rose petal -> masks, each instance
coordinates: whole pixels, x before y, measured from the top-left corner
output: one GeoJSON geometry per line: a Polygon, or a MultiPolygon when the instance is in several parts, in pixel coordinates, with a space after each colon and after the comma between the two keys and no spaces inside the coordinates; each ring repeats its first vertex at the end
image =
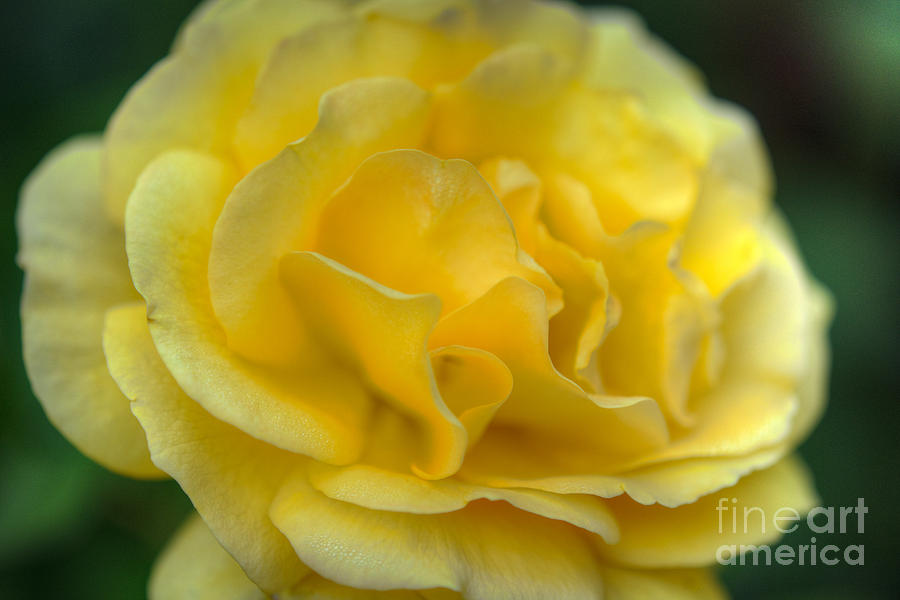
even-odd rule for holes
{"type": "Polygon", "coordinates": [[[292,294],[298,312],[308,324],[312,336],[333,353],[336,361],[359,369],[380,398],[408,417],[413,418],[423,429],[423,450],[411,466],[416,473],[428,478],[441,478],[453,474],[462,462],[467,444],[466,430],[440,397],[426,349],[427,339],[439,316],[441,303],[435,295],[408,295],[385,287],[321,255],[307,252],[295,252],[286,255],[281,262],[282,279],[292,294]]]}
{"type": "Polygon", "coordinates": [[[556,238],[564,242],[584,256],[597,256],[600,246],[609,238],[602,224],[591,191],[585,183],[566,173],[557,172],[544,177],[545,193],[542,206],[542,218],[550,233],[556,238]]]}
{"type": "Polygon", "coordinates": [[[342,3],[321,0],[255,0],[243,3],[221,3],[201,12],[195,22],[186,26],[172,54],[159,63],[132,88],[111,119],[105,135],[105,187],[108,213],[118,222],[124,222],[126,201],[143,169],[162,152],[174,148],[191,149],[227,157],[235,125],[250,98],[256,73],[271,50],[282,38],[312,24],[345,12],[342,3]]]}
{"type": "Polygon", "coordinates": [[[285,146],[309,133],[316,121],[320,97],[330,89],[357,78],[380,76],[402,77],[427,90],[444,81],[454,81],[465,75],[475,63],[488,53],[490,47],[473,32],[472,6],[461,6],[463,2],[425,3],[424,8],[437,11],[434,22],[426,24],[405,22],[408,15],[386,15],[372,2],[358,8],[357,14],[319,24],[287,39],[272,52],[257,82],[251,103],[237,125],[235,148],[242,165],[249,169],[271,158],[285,146]],[[455,18],[440,20],[441,8],[454,12],[455,18]]]}
{"type": "Polygon", "coordinates": [[[309,486],[304,475],[297,473],[283,489],[272,508],[272,520],[287,535],[301,559],[321,575],[345,585],[378,590],[401,588],[418,589],[440,587],[460,591],[464,597],[475,600],[514,597],[525,599],[562,598],[601,598],[602,588],[595,561],[582,534],[572,526],[519,511],[504,503],[476,502],[459,511],[437,515],[419,515],[371,510],[329,499],[309,486]]]}
{"type": "Polygon", "coordinates": [[[101,344],[104,313],[112,305],[139,299],[129,277],[122,231],[108,222],[103,207],[100,170],[102,147],[98,139],[83,138],[67,142],[48,156],[25,183],[17,222],[20,242],[18,261],[26,273],[22,304],[22,320],[25,364],[36,394],[53,424],[85,454],[112,470],[135,477],[159,477],[163,474],[151,463],[144,432],[131,413],[129,404],[109,375],[101,344]]]}
{"type": "Polygon", "coordinates": [[[771,216],[765,225],[761,242],[761,260],[754,271],[734,286],[722,300],[722,333],[726,359],[721,378],[737,377],[768,378],[794,387],[804,371],[809,340],[808,331],[810,326],[809,291],[802,266],[790,239],[783,229],[778,216],[771,216]]]}
{"type": "Polygon", "coordinates": [[[361,385],[337,366],[309,355],[306,362],[289,372],[274,372],[254,365],[234,354],[225,344],[225,336],[213,314],[206,275],[213,225],[235,177],[227,165],[212,157],[188,152],[171,152],[160,157],[146,169],[130,199],[126,219],[127,249],[134,283],[147,302],[151,333],[163,362],[187,394],[217,418],[273,445],[330,462],[345,463],[356,459],[364,446],[370,399],[361,385]]]}
{"type": "Polygon", "coordinates": [[[426,481],[411,475],[389,471],[366,465],[358,465],[347,467],[332,467],[318,463],[309,466],[310,485],[330,498],[375,510],[417,514],[434,514],[454,512],[477,500],[484,499],[495,501],[502,500],[520,509],[546,518],[560,520],[601,536],[609,543],[616,543],[619,535],[617,526],[603,500],[589,495],[575,494],[564,495],[524,489],[498,489],[474,485],[454,480],[426,481]]]}
{"type": "Polygon", "coordinates": [[[278,600],[423,600],[461,600],[460,594],[446,590],[400,590],[378,591],[359,589],[338,584],[321,577],[315,573],[311,573],[290,590],[277,594],[278,600]]]}
{"type": "Polygon", "coordinates": [[[539,219],[538,212],[541,207],[542,181],[523,161],[519,160],[494,157],[479,165],[478,170],[489,184],[506,211],[514,226],[517,240],[521,248],[533,256],[537,248],[537,234],[539,219]]]}
{"type": "Polygon", "coordinates": [[[465,80],[437,92],[432,143],[437,155],[464,158],[478,162],[495,155],[514,156],[525,160],[540,172],[561,171],[581,179],[591,190],[600,219],[610,233],[619,234],[641,218],[675,222],[684,218],[692,205],[697,189],[697,164],[671,137],[648,118],[639,100],[625,93],[590,90],[573,83],[571,70],[565,62],[535,46],[520,45],[495,53],[485,60],[465,80]]]}
{"type": "Polygon", "coordinates": [[[663,568],[704,566],[713,562],[720,545],[769,543],[781,536],[771,520],[779,508],[790,507],[803,514],[816,504],[817,500],[811,481],[803,466],[796,459],[788,458],[767,469],[744,477],[734,486],[706,496],[693,503],[674,508],[641,505],[625,496],[609,501],[623,531],[619,544],[598,546],[601,554],[613,562],[645,568],[663,568]],[[758,507],[763,511],[752,511],[744,522],[745,507],[758,507]],[[737,510],[737,526],[731,519],[737,510]],[[717,511],[717,506],[727,507],[727,511],[717,511]]]}
{"type": "Polygon", "coordinates": [[[603,569],[606,600],[725,600],[728,596],[710,569],[655,570],[651,571],[618,569],[609,567],[603,569]]]}
{"type": "Polygon", "coordinates": [[[798,443],[807,436],[810,430],[820,418],[826,404],[828,379],[830,363],[830,354],[828,340],[828,329],[834,313],[834,301],[828,291],[815,282],[808,282],[811,319],[808,328],[808,352],[805,372],[797,389],[798,411],[794,418],[790,442],[798,443]]]}
{"type": "Polygon", "coordinates": [[[622,308],[617,322],[597,352],[597,364],[604,387],[610,394],[647,396],[657,399],[668,417],[682,426],[690,424],[691,420],[687,405],[689,385],[705,336],[711,333],[715,320],[714,308],[701,286],[673,267],[673,257],[677,251],[678,230],[653,222],[643,222],[616,236],[601,240],[595,246],[594,254],[603,264],[609,281],[610,291],[622,308]]]}
{"type": "Polygon", "coordinates": [[[563,291],[563,309],[552,317],[550,324],[549,345],[554,364],[565,376],[594,391],[592,385],[577,374],[591,361],[591,356],[612,324],[608,314],[609,303],[608,284],[602,265],[580,255],[576,250],[552,237],[539,219],[538,213],[542,203],[542,182],[522,161],[503,159],[491,159],[482,165],[481,170],[509,214],[516,228],[517,238],[525,249],[530,252],[563,291]]]}
{"type": "Polygon", "coordinates": [[[564,309],[550,320],[549,348],[555,366],[566,376],[574,380],[579,380],[578,373],[587,367],[594,352],[602,342],[610,324],[608,309],[610,301],[609,284],[603,265],[595,260],[584,257],[567,245],[554,239],[543,228],[539,230],[536,258],[563,291],[564,309]]]}
{"type": "MultiPolygon", "coordinates": [[[[643,399],[609,404],[601,397],[590,397],[553,367],[548,352],[548,321],[543,294],[538,288],[520,278],[509,278],[499,283],[480,299],[445,317],[435,329],[430,342],[433,346],[456,344],[482,349],[492,353],[503,361],[513,374],[514,386],[511,394],[494,418],[495,425],[515,429],[532,441],[517,447],[526,454],[510,453],[517,460],[527,460],[529,454],[547,452],[547,446],[578,447],[603,465],[659,447],[667,438],[666,428],[658,409],[652,401],[643,399]]],[[[482,443],[493,434],[489,430],[482,443]]]]}
{"type": "MultiPolygon", "coordinates": [[[[268,509],[284,477],[301,458],[253,438],[227,424],[215,419],[184,393],[169,373],[156,351],[148,327],[145,309],[141,303],[114,308],[107,317],[104,341],[114,377],[128,397],[132,399],[134,412],[147,432],[151,455],[156,464],[176,479],[215,534],[256,584],[269,591],[277,591],[291,585],[307,572],[285,539],[268,518],[268,509]]],[[[189,574],[203,575],[192,568],[194,561],[206,558],[201,556],[184,561],[189,574]]],[[[166,574],[155,578],[162,585],[179,585],[166,574]]],[[[178,568],[179,561],[173,558],[169,568],[178,568]]]]}
{"type": "Polygon", "coordinates": [[[209,284],[215,313],[226,333],[229,347],[253,360],[284,366],[292,365],[306,354],[301,343],[304,337],[291,301],[279,278],[278,261],[290,250],[310,250],[319,213],[335,190],[348,178],[362,161],[373,153],[399,147],[418,147],[425,133],[430,99],[426,93],[408,81],[390,78],[356,80],[330,91],[322,99],[319,122],[310,135],[285,149],[276,157],[250,173],[230,194],[216,224],[209,264],[209,284]]]}
{"type": "Polygon", "coordinates": [[[672,443],[664,449],[645,455],[630,466],[634,468],[645,465],[686,458],[712,456],[738,456],[776,445],[785,440],[791,431],[791,424],[797,409],[797,400],[792,391],[781,385],[768,382],[751,380],[723,381],[709,393],[697,400],[694,426],[673,437],[672,443]]]}
{"type": "MultiPolygon", "coordinates": [[[[148,590],[149,600],[263,600],[271,597],[253,583],[229,554],[223,549],[199,516],[194,515],[183,524],[155,563],[148,590]]],[[[342,586],[310,572],[291,588],[277,591],[276,597],[283,600],[459,600],[459,594],[446,590],[398,590],[379,592],[342,586]]]]}
{"type": "Polygon", "coordinates": [[[611,499],[624,493],[641,504],[656,504],[673,507],[696,501],[699,497],[735,484],[741,477],[753,471],[771,466],[789,450],[786,443],[754,452],[746,456],[706,457],[677,460],[639,468],[619,474],[603,474],[592,459],[582,453],[564,453],[555,448],[548,449],[541,457],[531,456],[528,461],[513,461],[504,457],[510,453],[519,451],[515,438],[499,438],[493,447],[486,445],[467,462],[460,474],[461,478],[470,483],[493,487],[535,489],[561,494],[587,494],[611,499]]]}
{"type": "Polygon", "coordinates": [[[592,12],[595,19],[585,66],[584,78],[588,86],[602,90],[631,90],[642,97],[650,113],[688,149],[698,162],[706,159],[714,144],[714,129],[706,103],[706,91],[696,70],[662,42],[648,34],[640,21],[631,14],[623,11],[595,8],[592,12]]]}
{"type": "Polygon", "coordinates": [[[477,299],[501,279],[514,276],[530,281],[544,290],[551,314],[559,311],[561,300],[559,290],[547,274],[519,249],[509,218],[490,188],[471,164],[461,160],[442,161],[422,152],[411,150],[395,150],[375,155],[364,161],[349,180],[332,198],[322,212],[315,245],[317,251],[391,288],[407,293],[433,293],[440,297],[446,314],[477,299]]]}
{"type": "Polygon", "coordinates": [[[509,395],[513,385],[513,377],[506,365],[494,355],[483,350],[461,346],[445,346],[431,351],[430,355],[436,382],[441,395],[450,410],[455,414],[466,429],[469,448],[479,440],[496,412],[509,395]]]}
{"type": "Polygon", "coordinates": [[[230,555],[223,549],[199,516],[193,515],[179,529],[155,563],[148,587],[148,600],[265,600],[268,596],[249,579],[230,555]]]}
{"type": "Polygon", "coordinates": [[[710,168],[705,174],[702,180],[697,203],[684,232],[684,239],[679,259],[680,266],[694,273],[704,282],[712,296],[718,298],[737,281],[748,273],[761,257],[759,228],[768,205],[767,197],[722,176],[717,169],[710,168]]]}

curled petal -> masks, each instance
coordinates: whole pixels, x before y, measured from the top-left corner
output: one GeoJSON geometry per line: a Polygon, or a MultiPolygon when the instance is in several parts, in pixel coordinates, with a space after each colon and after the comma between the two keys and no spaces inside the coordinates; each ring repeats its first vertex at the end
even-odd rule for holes
{"type": "Polygon", "coordinates": [[[544,290],[551,313],[558,312],[561,304],[559,290],[550,278],[519,249],[509,218],[490,188],[471,164],[461,160],[442,161],[422,152],[411,150],[396,150],[373,156],[363,162],[347,183],[334,195],[322,213],[315,246],[316,250],[389,287],[411,294],[429,292],[440,296],[444,315],[477,299],[501,279],[515,276],[530,281],[544,290]]]}
{"type": "MultiPolygon", "coordinates": [[[[508,278],[499,283],[480,299],[449,315],[439,323],[430,340],[433,346],[456,344],[482,349],[492,353],[504,362],[513,375],[514,386],[510,396],[494,417],[495,425],[521,433],[522,441],[515,445],[518,451],[507,453],[515,460],[527,461],[528,455],[547,451],[548,447],[580,448],[600,464],[614,463],[659,447],[669,438],[659,408],[649,399],[610,403],[588,395],[554,368],[548,352],[548,319],[543,295],[538,288],[520,278],[508,278]],[[601,431],[606,435],[595,435],[601,431]]],[[[494,435],[489,429],[481,443],[494,435]]],[[[516,436],[513,431],[506,431],[505,435],[516,436]]]]}
{"type": "Polygon", "coordinates": [[[419,147],[425,132],[430,101],[427,93],[408,81],[392,78],[374,78],[353,81],[330,91],[321,100],[319,122],[311,134],[284,149],[280,154],[245,177],[229,196],[216,223],[208,269],[210,294],[217,318],[226,334],[229,347],[254,361],[283,366],[291,366],[306,354],[301,343],[305,336],[288,295],[279,278],[278,262],[285,253],[295,250],[310,250],[320,212],[336,189],[348,178],[362,161],[374,153],[399,147],[419,147]]]}
{"type": "Polygon", "coordinates": [[[540,178],[521,160],[494,157],[479,165],[479,171],[494,191],[512,221],[520,247],[532,256],[536,253],[539,219],[538,212],[541,207],[542,183],[540,178]]]}
{"type": "Polygon", "coordinates": [[[447,346],[433,350],[430,354],[436,381],[442,397],[450,410],[456,415],[467,430],[469,448],[479,440],[496,412],[509,395],[513,385],[512,375],[506,365],[494,355],[483,350],[461,346],[447,346]]]}
{"type": "Polygon", "coordinates": [[[602,263],[582,256],[572,248],[552,238],[544,228],[538,232],[538,244],[537,259],[563,291],[564,309],[550,320],[549,347],[554,364],[564,375],[574,380],[580,380],[579,373],[588,367],[594,352],[600,345],[613,323],[609,313],[610,306],[609,283],[602,263]]]}
{"type": "Polygon", "coordinates": [[[387,288],[321,255],[307,252],[296,252],[286,255],[281,262],[282,279],[292,294],[299,314],[307,321],[312,335],[334,354],[337,361],[358,368],[378,396],[397,410],[416,421],[423,429],[424,449],[411,465],[414,471],[428,478],[439,478],[452,475],[462,462],[467,444],[466,429],[447,407],[439,393],[426,349],[427,339],[439,316],[442,302],[434,295],[408,295],[387,288]]]}

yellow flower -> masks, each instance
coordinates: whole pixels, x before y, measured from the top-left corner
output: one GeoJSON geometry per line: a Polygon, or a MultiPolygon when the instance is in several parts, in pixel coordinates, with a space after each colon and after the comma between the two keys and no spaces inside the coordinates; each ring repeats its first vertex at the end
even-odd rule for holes
{"type": "Polygon", "coordinates": [[[174,50],[130,91],[102,137],[73,140],[51,154],[24,186],[20,221],[25,357],[34,387],[51,420],[86,454],[117,472],[139,477],[172,476],[199,512],[160,559],[150,585],[154,598],[474,598],[716,598],[723,594],[707,570],[719,546],[771,540],[773,528],[717,532],[715,507],[721,496],[763,508],[809,508],[816,500],[803,469],[789,456],[823,409],[828,301],[808,276],[773,206],[764,150],[751,120],[735,108],[709,97],[692,69],[625,14],[584,12],[572,6],[508,0],[249,0],[204,3],[177,38],[174,50]]]}

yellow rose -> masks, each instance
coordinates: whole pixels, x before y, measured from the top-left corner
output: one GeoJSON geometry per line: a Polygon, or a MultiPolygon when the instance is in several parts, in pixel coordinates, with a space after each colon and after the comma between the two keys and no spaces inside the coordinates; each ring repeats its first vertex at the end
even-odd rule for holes
{"type": "Polygon", "coordinates": [[[707,570],[719,546],[771,540],[773,530],[717,531],[715,505],[722,496],[752,507],[808,509],[816,500],[807,477],[790,454],[820,415],[825,394],[827,298],[808,276],[773,206],[765,153],[752,121],[737,109],[709,97],[692,69],[624,14],[584,12],[572,6],[508,0],[365,1],[251,0],[206,2],[178,36],[174,50],[130,91],[101,138],[76,139],[51,154],[25,184],[20,215],[21,263],[27,275],[22,307],[25,355],[32,383],[51,420],[86,454],[115,471],[139,477],[172,476],[199,512],[162,555],[150,584],[153,598],[415,598],[717,598],[723,593],[707,570]]]}

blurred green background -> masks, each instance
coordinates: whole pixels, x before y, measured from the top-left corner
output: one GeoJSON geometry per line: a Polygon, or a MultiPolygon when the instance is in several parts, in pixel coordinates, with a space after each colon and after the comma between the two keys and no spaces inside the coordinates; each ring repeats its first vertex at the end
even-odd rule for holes
{"type": "MultiPolygon", "coordinates": [[[[728,567],[720,569],[735,598],[900,598],[898,451],[900,416],[897,371],[898,229],[900,174],[900,1],[825,0],[788,2],[774,0],[696,1],[636,0],[619,4],[637,9],[652,30],[700,67],[713,93],[747,107],[757,117],[770,149],[778,184],[776,200],[790,220],[812,272],[832,290],[838,307],[831,334],[834,356],[829,410],[802,450],[818,484],[824,506],[851,506],[862,496],[869,508],[863,535],[817,535],[817,544],[865,544],[865,566],[728,567]]],[[[0,12],[2,135],[0,182],[0,428],[0,598],[142,599],[152,559],[191,507],[175,483],[140,483],[110,474],[80,455],[47,421],[26,380],[21,358],[18,307],[22,276],[13,261],[16,248],[14,214],[20,183],[46,152],[75,133],[99,131],[129,86],[166,52],[176,30],[196,2],[185,0],[126,2],[118,0],[36,0],[4,3],[0,12]]],[[[808,543],[812,533],[803,528],[783,541],[794,546],[808,543]]]]}

